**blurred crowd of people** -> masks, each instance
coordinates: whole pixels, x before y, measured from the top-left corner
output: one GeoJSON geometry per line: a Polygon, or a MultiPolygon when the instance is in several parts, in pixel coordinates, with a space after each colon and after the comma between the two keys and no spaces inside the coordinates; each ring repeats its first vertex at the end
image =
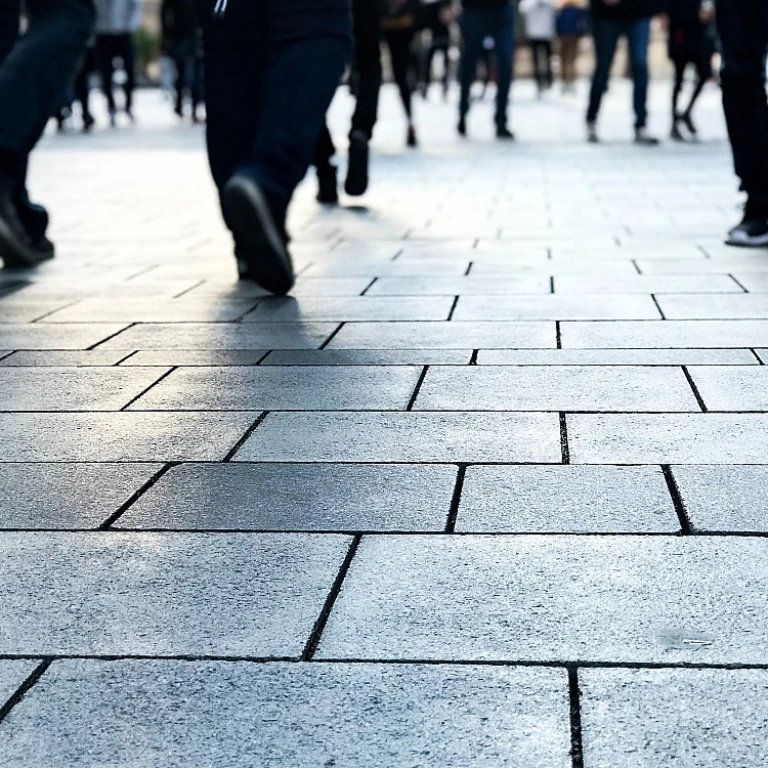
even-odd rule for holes
{"type": "MultiPolygon", "coordinates": [[[[669,52],[675,71],[671,110],[671,137],[678,141],[697,134],[692,112],[704,85],[713,77],[714,50],[721,45],[723,99],[736,170],[748,198],[743,221],[729,233],[728,242],[739,245],[768,245],[768,103],[765,90],[765,62],[768,51],[768,2],[750,0],[595,0],[163,0],[161,8],[162,54],[173,64],[175,114],[207,122],[207,150],[226,225],[232,231],[240,274],[277,294],[288,292],[294,280],[285,221],[293,192],[312,163],[317,167],[320,202],[338,201],[335,148],[324,117],[345,69],[357,103],[349,131],[349,158],[344,188],[348,195],[363,195],[369,184],[369,145],[376,122],[384,46],[404,111],[407,147],[419,145],[413,95],[428,96],[435,60],[440,55],[442,92],[447,95],[456,57],[459,85],[457,132],[468,136],[472,87],[481,69],[484,82],[495,81],[494,133],[500,141],[514,140],[508,115],[517,42],[527,41],[538,92],[543,95],[554,84],[556,61],[566,94],[573,91],[581,38],[592,36],[595,58],[586,117],[586,139],[599,142],[598,119],[620,38],[627,38],[633,87],[634,139],[639,146],[655,146],[659,139],[647,132],[648,57],[653,17],[661,17],[668,30],[669,52]],[[694,67],[696,79],[684,110],[679,107],[687,67],[694,67]]],[[[134,35],[142,20],[144,0],[25,0],[27,27],[20,28],[21,0],[4,0],[0,10],[0,253],[6,265],[33,265],[53,256],[53,245],[46,239],[47,211],[30,201],[26,188],[27,158],[53,113],[63,126],[73,101],[78,101],[85,131],[95,122],[88,100],[92,74],[98,72],[112,127],[122,111],[132,122],[135,67],[134,35]],[[124,92],[118,108],[114,85],[124,92]]]]}

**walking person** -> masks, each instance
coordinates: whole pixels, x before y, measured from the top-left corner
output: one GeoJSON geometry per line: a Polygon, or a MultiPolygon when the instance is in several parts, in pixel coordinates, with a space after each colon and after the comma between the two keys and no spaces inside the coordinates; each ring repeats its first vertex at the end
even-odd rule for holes
{"type": "Polygon", "coordinates": [[[556,14],[553,0],[521,0],[520,8],[525,20],[525,30],[532,55],[534,76],[536,82],[538,95],[541,97],[545,91],[552,87],[554,80],[552,65],[552,42],[555,36],[556,14]]]}
{"type": "Polygon", "coordinates": [[[70,84],[93,30],[94,12],[92,0],[25,0],[30,26],[19,38],[20,0],[3,0],[0,10],[0,256],[6,267],[30,267],[54,257],[54,245],[47,239],[48,213],[42,206],[31,203],[26,186],[26,179],[29,155],[39,140],[51,115],[59,105],[70,84]]]}
{"type": "Polygon", "coordinates": [[[718,0],[716,7],[717,26],[722,46],[723,62],[721,77],[725,115],[734,158],[736,173],[747,196],[742,222],[729,232],[726,242],[731,245],[751,247],[768,247],[768,101],[765,88],[765,63],[768,50],[768,4],[762,0],[718,0]]]}
{"type": "Polygon", "coordinates": [[[651,21],[655,11],[655,0],[591,0],[592,28],[596,59],[595,71],[593,76],[586,119],[588,140],[593,144],[599,141],[596,125],[602,99],[607,89],[611,69],[620,37],[625,36],[628,40],[630,63],[634,90],[633,94],[635,143],[646,146],[653,146],[659,143],[658,139],[647,133],[647,98],[649,83],[648,52],[650,41],[651,21]]]}
{"type": "Polygon", "coordinates": [[[125,77],[123,88],[125,96],[124,112],[134,122],[133,105],[133,95],[135,84],[135,49],[133,37],[141,24],[143,13],[143,0],[95,0],[97,14],[96,27],[96,49],[103,90],[107,100],[110,125],[115,128],[117,112],[113,83],[116,59],[121,61],[125,77]]]}
{"type": "Polygon", "coordinates": [[[203,16],[207,120],[207,145],[213,179],[219,191],[225,222],[232,232],[240,274],[275,294],[286,294],[294,284],[294,273],[288,247],[286,216],[293,193],[312,162],[324,117],[345,67],[350,47],[350,17],[348,0],[220,0],[214,13],[203,16]]]}
{"type": "Polygon", "coordinates": [[[563,93],[571,93],[575,92],[577,77],[577,63],[581,38],[588,32],[589,26],[588,0],[559,0],[556,27],[558,42],[563,93]]]}
{"type": "Polygon", "coordinates": [[[95,41],[91,40],[87,49],[75,78],[74,87],[74,95],[75,101],[79,102],[81,110],[81,116],[83,124],[83,132],[87,133],[91,131],[95,124],[95,120],[90,109],[90,80],[92,75],[96,70],[96,58],[94,45],[95,41]]]}
{"type": "Polygon", "coordinates": [[[697,130],[692,118],[693,109],[705,85],[713,77],[712,62],[715,47],[713,38],[710,32],[714,16],[714,0],[666,0],[665,9],[668,20],[668,52],[675,69],[675,77],[672,100],[672,120],[671,139],[679,141],[686,140],[679,126],[684,125],[693,139],[697,137],[697,130]],[[678,107],[686,70],[689,64],[695,66],[697,79],[687,107],[682,114],[678,107]]]}
{"type": "Polygon", "coordinates": [[[407,121],[406,145],[413,148],[419,145],[414,122],[412,97],[415,86],[415,74],[413,70],[412,44],[417,30],[417,22],[418,0],[385,0],[385,10],[382,22],[383,33],[390,55],[393,76],[396,83],[407,121]]]}
{"type": "Polygon", "coordinates": [[[422,11],[425,28],[431,33],[430,42],[423,59],[421,82],[422,97],[426,99],[428,95],[428,90],[432,80],[432,69],[435,56],[439,53],[442,57],[443,74],[442,81],[443,98],[447,100],[451,73],[450,51],[451,23],[452,17],[450,0],[432,0],[425,2],[422,11]]]}
{"type": "Polygon", "coordinates": [[[174,111],[180,118],[184,118],[184,105],[187,92],[191,103],[191,115],[193,123],[198,123],[201,119],[199,112],[203,102],[203,74],[201,29],[199,21],[198,0],[163,0],[161,8],[162,48],[174,61],[176,73],[174,88],[175,92],[175,102],[174,111]]]}
{"type": "Polygon", "coordinates": [[[460,76],[461,86],[458,131],[461,136],[467,136],[467,117],[470,106],[470,91],[476,75],[477,63],[485,52],[484,43],[487,37],[493,39],[498,77],[495,117],[496,136],[500,139],[513,140],[514,136],[508,126],[508,105],[513,73],[513,60],[515,48],[515,5],[509,0],[463,0],[460,22],[462,41],[461,72],[460,76]]]}

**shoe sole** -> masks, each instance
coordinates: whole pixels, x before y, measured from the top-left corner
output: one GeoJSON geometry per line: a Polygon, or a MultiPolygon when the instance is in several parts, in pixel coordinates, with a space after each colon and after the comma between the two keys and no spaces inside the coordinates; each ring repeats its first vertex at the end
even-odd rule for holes
{"type": "Polygon", "coordinates": [[[730,235],[725,241],[726,245],[745,248],[764,248],[768,247],[768,234],[757,237],[744,239],[733,239],[730,235]]]}
{"type": "Polygon", "coordinates": [[[224,192],[224,202],[228,218],[241,249],[240,254],[247,267],[247,276],[261,287],[277,295],[285,295],[291,290],[295,281],[291,259],[276,226],[268,204],[258,185],[248,179],[234,178],[226,186],[224,192]]]}
{"type": "Polygon", "coordinates": [[[0,218],[0,259],[3,260],[5,267],[16,268],[26,268],[35,267],[46,261],[51,260],[55,256],[54,252],[45,252],[41,251],[33,255],[18,240],[9,226],[0,218]]]}
{"type": "Polygon", "coordinates": [[[368,174],[369,162],[369,148],[367,143],[360,141],[351,143],[349,151],[348,166],[347,176],[345,182],[345,192],[351,196],[362,196],[367,190],[369,182],[368,174]]]}

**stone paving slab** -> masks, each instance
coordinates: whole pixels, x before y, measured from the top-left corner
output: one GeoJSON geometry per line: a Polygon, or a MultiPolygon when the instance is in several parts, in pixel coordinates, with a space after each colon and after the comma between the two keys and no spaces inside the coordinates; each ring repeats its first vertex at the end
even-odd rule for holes
{"type": "Polygon", "coordinates": [[[529,297],[525,296],[507,297],[469,296],[460,297],[453,316],[458,321],[497,320],[501,321],[508,320],[654,320],[660,318],[659,310],[650,296],[629,294],[608,296],[600,295],[559,296],[553,295],[529,297]]]}
{"type": "MultiPolygon", "coordinates": [[[[190,324],[145,324],[133,326],[100,346],[104,349],[133,351],[138,350],[257,350],[278,348],[285,349],[316,349],[339,327],[336,323],[226,324],[190,324]]],[[[0,327],[0,341],[4,337],[0,327]]]]}
{"type": "Polygon", "coordinates": [[[174,467],[118,520],[116,527],[135,529],[322,531],[443,531],[446,525],[458,469],[454,466],[386,465],[203,464],[174,467]]]}
{"type": "Polygon", "coordinates": [[[52,765],[69,768],[81,765],[84,752],[95,765],[144,766],[150,755],[153,768],[223,767],[246,768],[258,765],[394,768],[465,768],[474,764],[498,768],[570,768],[567,678],[563,670],[458,666],[295,664],[228,664],[208,662],[112,661],[56,661],[0,732],[0,751],[18,768],[52,765]]]}
{"type": "Polygon", "coordinates": [[[557,277],[554,281],[556,294],[613,294],[617,292],[625,294],[679,294],[740,293],[744,290],[728,275],[636,275],[625,278],[611,277],[604,277],[600,275],[565,275],[557,277]]]}
{"type": "Polygon", "coordinates": [[[454,297],[442,296],[408,297],[379,297],[357,296],[359,297],[321,298],[307,298],[299,301],[289,298],[275,298],[265,299],[243,320],[247,323],[254,322],[270,322],[323,321],[327,320],[348,321],[382,320],[391,321],[448,320],[454,297]]]}
{"type": "Polygon", "coordinates": [[[148,533],[5,533],[0,540],[5,575],[0,586],[0,616],[4,631],[0,638],[0,654],[35,655],[99,655],[299,657],[322,607],[347,550],[350,539],[340,536],[205,534],[178,534],[171,537],[148,533]]]}
{"type": "Polygon", "coordinates": [[[743,538],[641,537],[580,537],[577,546],[570,536],[396,537],[377,536],[363,539],[328,622],[318,650],[318,658],[333,659],[489,660],[561,662],[765,664],[768,659],[768,610],[764,598],[768,577],[763,564],[768,551],[768,540],[743,538]]]}
{"type": "Polygon", "coordinates": [[[768,467],[754,466],[678,466],[673,468],[673,474],[693,530],[702,531],[768,532],[768,467]]]}
{"type": "Polygon", "coordinates": [[[681,369],[673,368],[613,367],[534,367],[487,366],[458,368],[430,367],[414,404],[415,410],[480,411],[625,411],[629,412],[656,411],[700,411],[699,407],[681,369]]]}
{"type": "Polygon", "coordinates": [[[476,363],[480,365],[525,365],[578,366],[592,365],[599,366],[641,366],[748,365],[760,365],[760,360],[748,349],[695,349],[674,348],[670,349],[605,349],[505,350],[479,350],[476,363]]]}
{"type": "Polygon", "coordinates": [[[9,297],[0,302],[0,323],[30,323],[48,315],[72,302],[63,299],[51,301],[37,300],[15,300],[15,297],[9,297]]]}
{"type": "Polygon", "coordinates": [[[427,278],[407,278],[389,277],[379,278],[366,292],[366,296],[407,296],[462,295],[497,295],[546,294],[550,292],[550,282],[547,276],[499,278],[470,276],[450,277],[438,276],[427,278]]]}
{"type": "Polygon", "coordinates": [[[271,413],[236,454],[233,461],[295,462],[428,463],[462,462],[473,463],[500,463],[515,462],[560,463],[562,459],[558,414],[406,413],[374,413],[314,412],[310,413],[271,413]]]}
{"type": "MultiPolygon", "coordinates": [[[[371,280],[365,277],[341,278],[306,278],[299,275],[297,282],[290,294],[296,298],[337,296],[335,297],[360,296],[370,284],[371,280]]],[[[209,281],[200,284],[185,295],[191,298],[229,299],[271,296],[269,294],[254,283],[243,281],[236,284],[219,284],[209,281]]]]}
{"type": "Polygon", "coordinates": [[[576,414],[567,416],[568,436],[571,462],[582,464],[768,464],[768,417],[762,414],[703,414],[627,414],[605,415],[576,414]]]}
{"type": "Polygon", "coordinates": [[[182,367],[216,367],[239,366],[255,366],[268,355],[269,350],[237,350],[233,349],[217,350],[200,350],[140,350],[130,354],[126,358],[125,349],[114,354],[119,354],[122,360],[120,365],[126,367],[140,366],[182,367]]]}
{"type": "MultiPolygon", "coordinates": [[[[262,366],[326,366],[330,365],[349,366],[361,366],[376,365],[386,366],[409,365],[469,365],[474,350],[448,349],[429,350],[415,349],[364,350],[354,349],[326,349],[324,350],[277,350],[270,353],[262,362],[262,366]]],[[[757,365],[758,361],[753,355],[753,359],[757,365]]]]}
{"type": "Polygon", "coordinates": [[[425,322],[372,323],[360,322],[343,326],[327,347],[331,349],[399,349],[510,348],[554,348],[556,344],[554,322],[453,322],[447,323],[425,322]]]}
{"type": "Polygon", "coordinates": [[[768,315],[768,294],[746,294],[742,293],[730,295],[668,295],[660,296],[658,300],[659,305],[665,316],[671,320],[700,319],[762,319],[768,315]]]}
{"type": "Polygon", "coordinates": [[[680,765],[686,768],[719,768],[726,765],[759,768],[765,764],[765,745],[768,741],[768,671],[711,669],[680,670],[587,669],[580,672],[582,732],[585,768],[656,768],[662,766],[680,765]]]}
{"type": "Polygon", "coordinates": [[[174,371],[131,406],[130,410],[196,411],[294,410],[406,410],[423,370],[415,366],[384,367],[380,366],[275,367],[183,368],[174,371]]]}
{"type": "Polygon", "coordinates": [[[520,466],[484,466],[467,468],[456,525],[456,531],[474,533],[571,533],[620,533],[637,532],[672,533],[681,529],[661,468],[656,467],[520,466]]]}
{"type": "Polygon", "coordinates": [[[747,368],[730,367],[726,370],[719,368],[701,367],[691,372],[691,376],[707,408],[712,411],[768,411],[768,370],[765,366],[751,367],[747,368]]]}
{"type": "Polygon", "coordinates": [[[117,411],[126,406],[152,385],[170,369],[156,368],[119,368],[115,367],[99,368],[44,367],[28,368],[8,367],[0,369],[0,412],[71,411],[117,411]]]}
{"type": "Polygon", "coordinates": [[[39,662],[28,660],[18,660],[0,659],[0,708],[16,692],[19,687],[34,670],[37,666],[39,662]]]}
{"type": "Polygon", "coordinates": [[[0,455],[0,463],[15,462],[147,462],[170,461],[221,461],[255,421],[258,413],[122,413],[0,414],[0,432],[3,436],[4,448],[0,455]]]}
{"type": "Polygon", "coordinates": [[[113,351],[97,349],[90,351],[79,350],[71,351],[39,350],[35,351],[22,351],[16,352],[0,361],[0,367],[40,367],[44,368],[59,367],[106,367],[116,365],[124,359],[126,355],[124,351],[113,351]]]}
{"type": "Polygon", "coordinates": [[[159,464],[51,464],[39,463],[29,464],[18,463],[14,464],[0,464],[0,529],[94,529],[104,522],[160,469],[159,464]]]}
{"type": "Polygon", "coordinates": [[[0,348],[15,350],[83,350],[96,345],[127,327],[125,324],[71,324],[59,326],[36,324],[0,324],[0,348]]]}

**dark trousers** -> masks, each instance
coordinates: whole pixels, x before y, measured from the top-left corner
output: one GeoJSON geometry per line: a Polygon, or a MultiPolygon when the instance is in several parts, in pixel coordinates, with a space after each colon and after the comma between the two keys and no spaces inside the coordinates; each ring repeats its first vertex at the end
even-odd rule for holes
{"type": "Polygon", "coordinates": [[[402,29],[393,29],[385,31],[385,38],[390,54],[393,75],[407,119],[411,122],[413,113],[412,106],[412,95],[414,85],[412,75],[412,61],[411,48],[415,33],[415,28],[404,28],[402,29]]]}
{"type": "Polygon", "coordinates": [[[649,82],[648,57],[648,49],[650,41],[650,19],[644,19],[634,22],[623,22],[594,18],[592,22],[592,30],[595,46],[596,66],[592,82],[586,122],[596,122],[603,96],[606,91],[619,38],[623,35],[628,38],[630,63],[634,89],[633,101],[636,129],[645,127],[647,120],[647,97],[649,82]]]}
{"type": "Polygon", "coordinates": [[[115,61],[119,58],[122,62],[126,77],[124,85],[125,101],[125,108],[128,113],[132,110],[133,94],[135,83],[135,52],[132,34],[125,34],[118,34],[98,35],[96,43],[97,56],[102,83],[102,87],[108,103],[108,109],[113,114],[116,110],[113,82],[115,67],[115,61]]]}
{"type": "Polygon", "coordinates": [[[765,59],[768,48],[768,4],[760,0],[721,0],[717,5],[717,19],[723,54],[723,67],[721,76],[724,106],[730,140],[733,152],[736,172],[750,198],[768,205],[768,105],[765,88],[765,59]]]}
{"type": "Polygon", "coordinates": [[[486,52],[483,45],[485,38],[492,37],[495,42],[495,49],[498,72],[498,85],[495,120],[497,127],[505,127],[507,123],[508,104],[513,72],[515,10],[511,5],[501,8],[478,9],[470,8],[464,9],[460,22],[463,45],[461,61],[461,82],[460,115],[466,115],[470,105],[470,90],[476,76],[477,63],[486,52]]]}
{"type": "Polygon", "coordinates": [[[220,191],[235,172],[247,173],[274,198],[286,206],[313,159],[325,113],[332,99],[345,66],[350,46],[350,18],[347,0],[249,0],[230,3],[222,19],[206,15],[204,23],[208,155],[214,180],[220,191]]]}
{"type": "Polygon", "coordinates": [[[94,22],[94,10],[91,0],[25,0],[31,26],[22,37],[18,37],[20,6],[19,0],[3,0],[0,4],[0,189],[13,192],[19,207],[29,203],[26,191],[26,173],[29,154],[40,138],[50,117],[59,106],[85,50],[94,22]]]}
{"type": "Polygon", "coordinates": [[[444,71],[442,81],[444,91],[448,91],[450,78],[450,59],[449,54],[450,42],[447,37],[435,37],[431,41],[424,58],[423,66],[422,79],[426,91],[432,80],[432,67],[435,55],[438,53],[442,54],[444,71]]]}
{"type": "Polygon", "coordinates": [[[91,74],[96,70],[95,52],[93,48],[89,48],[86,53],[75,79],[74,88],[74,99],[80,103],[82,112],[83,118],[87,118],[91,116],[90,109],[90,80],[91,74]]]}
{"type": "Polygon", "coordinates": [[[552,86],[554,78],[552,67],[552,41],[543,39],[533,40],[529,41],[532,56],[534,77],[539,91],[552,86]]]}
{"type": "Polygon", "coordinates": [[[198,106],[203,103],[203,62],[200,48],[197,37],[193,37],[176,41],[173,48],[173,54],[176,70],[176,105],[177,111],[181,112],[183,107],[185,92],[189,92],[192,104],[193,114],[197,111],[198,106]]]}
{"type": "Polygon", "coordinates": [[[378,0],[352,0],[354,43],[353,66],[356,88],[356,106],[352,119],[350,133],[356,130],[363,130],[370,140],[377,120],[379,94],[382,81],[382,72],[380,42],[380,33],[381,16],[378,0]]]}

